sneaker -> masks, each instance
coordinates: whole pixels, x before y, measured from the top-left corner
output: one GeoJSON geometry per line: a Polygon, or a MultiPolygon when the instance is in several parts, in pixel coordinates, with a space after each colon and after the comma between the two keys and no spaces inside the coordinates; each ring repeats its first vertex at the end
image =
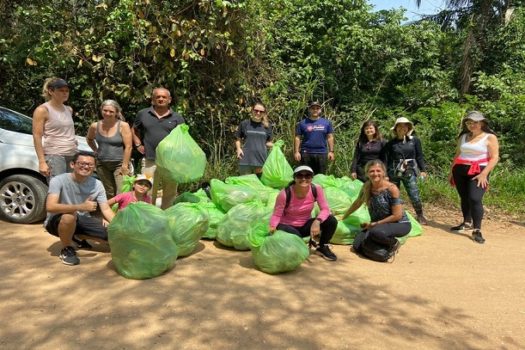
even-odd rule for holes
{"type": "Polygon", "coordinates": [[[338,260],[337,259],[337,256],[331,251],[328,245],[322,245],[316,249],[317,254],[321,255],[321,256],[327,260],[334,261],[338,260]]]}
{"type": "Polygon", "coordinates": [[[75,251],[73,247],[69,246],[67,246],[61,250],[60,256],[59,256],[63,263],[63,264],[68,265],[77,265],[81,262],[77,256],[75,251]]]}
{"type": "Polygon", "coordinates": [[[451,231],[454,231],[458,233],[464,233],[465,229],[470,229],[472,228],[472,224],[467,222],[460,223],[462,224],[450,228],[451,231]]]}
{"type": "Polygon", "coordinates": [[[472,232],[472,239],[476,242],[480,244],[483,244],[485,241],[480,230],[477,229],[472,232]]]}
{"type": "Polygon", "coordinates": [[[425,218],[423,214],[418,214],[417,217],[417,221],[422,225],[428,225],[427,219],[425,218]]]}
{"type": "Polygon", "coordinates": [[[74,241],[77,246],[77,249],[91,249],[93,248],[91,244],[89,243],[84,239],[80,239],[75,236],[73,236],[73,243],[74,241]]]}

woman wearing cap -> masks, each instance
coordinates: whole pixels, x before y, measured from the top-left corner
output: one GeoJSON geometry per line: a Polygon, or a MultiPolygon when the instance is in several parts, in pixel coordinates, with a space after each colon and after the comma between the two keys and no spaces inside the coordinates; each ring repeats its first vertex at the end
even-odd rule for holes
{"type": "Polygon", "coordinates": [[[363,123],[358,140],[355,147],[353,160],[351,167],[351,175],[353,179],[358,179],[363,182],[366,182],[367,178],[364,168],[369,161],[379,159],[384,160],[382,151],[386,143],[383,139],[376,122],[369,120],[363,123]]]}
{"type": "Polygon", "coordinates": [[[371,160],[366,164],[365,169],[366,175],[368,179],[363,186],[356,201],[352,203],[351,207],[347,210],[342,219],[343,220],[361,207],[364,202],[367,206],[371,217],[371,222],[362,226],[367,229],[369,234],[369,239],[386,247],[390,250],[391,254],[395,254],[399,246],[399,241],[395,238],[407,235],[411,229],[411,224],[404,209],[400,196],[400,192],[397,186],[386,179],[386,166],[379,160],[371,160]]]}
{"type": "Polygon", "coordinates": [[[49,78],[45,80],[42,91],[42,96],[45,98],[46,102],[38,106],[33,113],[33,138],[35,149],[39,163],[39,172],[49,179],[54,176],[71,171],[69,165],[77,151],[77,143],[72,115],[72,108],[63,104],[68,100],[70,91],[68,83],[64,80],[59,78],[49,78]]]}
{"type": "Polygon", "coordinates": [[[294,171],[294,179],[291,184],[280,192],[277,198],[272,216],[270,220],[270,233],[280,230],[304,237],[310,236],[313,244],[315,238],[319,236],[319,245],[316,250],[317,253],[326,259],[332,261],[337,260],[337,256],[331,251],[328,245],[337,227],[337,220],[331,213],[323,191],[321,187],[312,183],[314,172],[309,166],[299,166],[294,171]],[[312,210],[316,201],[320,209],[319,214],[314,218],[311,217],[312,210]]]}
{"type": "Polygon", "coordinates": [[[251,118],[241,122],[238,128],[237,132],[235,144],[237,156],[239,160],[239,171],[240,175],[252,174],[253,173],[259,176],[262,172],[262,168],[267,157],[267,149],[273,146],[272,140],[272,128],[268,120],[266,108],[260,101],[253,105],[251,113],[251,118]],[[243,141],[244,145],[240,146],[243,141]]]}
{"type": "Polygon", "coordinates": [[[86,139],[88,144],[97,156],[97,174],[104,186],[108,199],[119,193],[122,185],[123,176],[129,174],[129,165],[132,148],[132,137],[130,125],[122,120],[122,110],[119,104],[113,100],[105,100],[101,105],[100,109],[102,118],[99,122],[92,123],[88,131],[86,139]]]}
{"type": "Polygon", "coordinates": [[[119,211],[123,209],[131,203],[142,201],[151,204],[152,202],[151,197],[148,196],[147,193],[152,187],[152,182],[144,175],[138,175],[135,180],[133,186],[133,190],[128,192],[118,194],[118,195],[108,200],[109,206],[113,206],[117,202],[119,211]]]}
{"type": "Polygon", "coordinates": [[[417,215],[417,219],[420,224],[427,225],[427,221],[424,215],[417,182],[418,174],[423,178],[427,176],[425,163],[421,143],[418,137],[412,135],[414,127],[411,121],[404,117],[400,117],[396,121],[394,125],[391,129],[394,134],[394,138],[385,145],[384,151],[388,177],[399,189],[402,182],[417,215]]]}
{"type": "Polygon", "coordinates": [[[459,225],[451,228],[451,231],[462,232],[467,228],[473,228],[472,237],[474,241],[481,244],[485,242],[481,232],[481,224],[483,217],[483,209],[482,198],[488,187],[488,182],[489,174],[499,161],[499,145],[497,137],[489,127],[486,119],[483,114],[477,111],[470,111],[463,119],[461,125],[462,130],[459,135],[457,149],[452,166],[449,180],[455,185],[460,198],[463,217],[463,222],[459,225]]]}

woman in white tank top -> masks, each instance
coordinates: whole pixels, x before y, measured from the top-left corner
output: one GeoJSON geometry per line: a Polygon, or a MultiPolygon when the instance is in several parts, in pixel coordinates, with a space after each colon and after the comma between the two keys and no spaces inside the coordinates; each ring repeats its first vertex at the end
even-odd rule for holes
{"type": "Polygon", "coordinates": [[[499,159],[499,146],[497,137],[492,130],[488,127],[488,123],[483,114],[477,111],[472,111],[467,114],[462,122],[462,130],[458,139],[458,145],[449,177],[450,182],[455,186],[460,197],[463,217],[463,222],[457,226],[451,227],[451,231],[462,232],[468,228],[473,228],[472,239],[476,242],[481,244],[485,242],[481,232],[481,224],[483,216],[483,209],[482,198],[488,187],[488,178],[491,171],[496,165],[499,159]]]}
{"type": "Polygon", "coordinates": [[[72,117],[72,108],[63,104],[69,99],[69,85],[65,80],[58,78],[47,78],[44,84],[42,96],[46,99],[46,102],[37,107],[33,114],[33,140],[39,163],[39,169],[40,173],[49,179],[54,176],[71,171],[69,163],[77,151],[77,141],[75,137],[74,125],[72,117]]]}

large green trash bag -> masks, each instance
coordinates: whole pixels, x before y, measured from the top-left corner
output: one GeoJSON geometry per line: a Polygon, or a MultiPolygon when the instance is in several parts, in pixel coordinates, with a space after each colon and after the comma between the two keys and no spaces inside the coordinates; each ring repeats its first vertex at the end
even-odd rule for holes
{"type": "Polygon", "coordinates": [[[273,211],[274,207],[275,207],[275,203],[280,192],[280,190],[275,190],[274,188],[274,191],[269,193],[266,206],[267,206],[268,209],[273,211]]]}
{"type": "Polygon", "coordinates": [[[216,240],[225,246],[234,248],[237,250],[249,250],[250,246],[247,237],[252,231],[257,230],[269,231],[269,220],[272,213],[260,202],[250,202],[237,205],[228,212],[218,226],[216,240]]]}
{"type": "Polygon", "coordinates": [[[189,133],[189,126],[186,124],[182,124],[177,127],[159,143],[156,149],[156,164],[164,173],[169,179],[175,183],[187,183],[199,180],[203,176],[207,162],[205,154],[193,139],[189,133]]]}
{"type": "Polygon", "coordinates": [[[249,235],[250,244],[252,244],[252,256],[255,266],[262,271],[271,274],[277,274],[295,270],[299,266],[309,257],[309,249],[303,240],[296,235],[278,230],[272,235],[268,235],[268,232],[254,232],[249,235]]]}
{"type": "Polygon", "coordinates": [[[413,237],[421,235],[423,231],[423,229],[420,223],[408,212],[406,212],[412,226],[411,231],[406,235],[401,237],[397,237],[398,241],[402,244],[406,242],[409,237],[413,237]]]}
{"type": "Polygon", "coordinates": [[[225,184],[239,185],[244,186],[250,188],[255,191],[258,195],[258,197],[263,203],[267,203],[269,195],[275,191],[275,189],[264,185],[255,174],[248,174],[250,175],[235,176],[229,177],[225,179],[225,184]]]}
{"type": "Polygon", "coordinates": [[[286,187],[293,179],[293,171],[281,149],[284,144],[284,141],[280,140],[275,142],[263,166],[261,180],[264,185],[279,189],[286,187]]]}
{"type": "Polygon", "coordinates": [[[316,175],[315,175],[312,181],[315,184],[319,185],[324,188],[331,187],[337,187],[338,184],[335,177],[332,175],[318,174],[316,175]]]}
{"type": "Polygon", "coordinates": [[[171,269],[175,264],[178,254],[178,249],[169,232],[168,219],[164,211],[152,205],[143,202],[131,203],[114,217],[108,228],[109,244],[111,248],[112,260],[119,274],[127,278],[136,279],[145,279],[155,277],[171,269]]]}
{"type": "Polygon", "coordinates": [[[351,205],[353,201],[344,191],[338,188],[334,187],[328,187],[324,189],[324,193],[330,209],[333,215],[340,215],[344,214],[351,205]]]}
{"type": "Polygon", "coordinates": [[[201,200],[198,202],[210,202],[211,200],[208,196],[205,190],[201,188],[192,194],[194,194],[196,196],[201,200]]]}
{"type": "Polygon", "coordinates": [[[361,181],[356,179],[354,180],[348,177],[344,176],[340,178],[336,178],[335,183],[336,183],[336,187],[342,190],[354,201],[356,200],[360,192],[363,185],[361,181]]]}
{"type": "Polygon", "coordinates": [[[250,202],[258,199],[259,196],[257,192],[251,188],[243,185],[226,184],[219,180],[213,178],[210,182],[212,201],[225,212],[228,212],[230,209],[238,204],[250,202]]]}
{"type": "Polygon", "coordinates": [[[349,245],[353,244],[356,234],[361,231],[362,228],[347,224],[343,221],[339,221],[335,232],[330,242],[334,244],[349,245]]]}
{"type": "Polygon", "coordinates": [[[209,218],[208,211],[200,207],[197,203],[181,202],[165,210],[165,212],[168,218],[168,226],[173,239],[179,249],[178,257],[182,257],[190,255],[195,249],[204,233],[208,230],[209,218]]]}
{"type": "Polygon", "coordinates": [[[353,229],[357,229],[361,230],[361,224],[366,223],[370,223],[371,219],[367,208],[365,205],[361,205],[361,207],[354,212],[344,220],[343,219],[344,223],[351,227],[353,229]]]}
{"type": "Polygon", "coordinates": [[[204,239],[208,239],[212,240],[216,239],[218,227],[219,223],[224,219],[225,213],[221,210],[212,202],[201,202],[197,203],[200,207],[207,211],[209,218],[209,223],[207,231],[203,233],[202,238],[204,239]]]}
{"type": "Polygon", "coordinates": [[[174,201],[173,204],[183,203],[187,202],[192,203],[197,203],[201,201],[201,198],[194,194],[195,193],[187,192],[183,192],[183,193],[177,196],[174,201]]]}

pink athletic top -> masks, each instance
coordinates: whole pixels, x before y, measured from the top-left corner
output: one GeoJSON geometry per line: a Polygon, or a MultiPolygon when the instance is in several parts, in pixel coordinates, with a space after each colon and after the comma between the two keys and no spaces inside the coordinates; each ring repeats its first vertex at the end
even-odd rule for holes
{"type": "MultiPolygon", "coordinates": [[[[284,189],[280,191],[279,195],[277,197],[274,209],[273,214],[270,220],[270,226],[275,228],[279,224],[283,224],[298,227],[302,226],[312,217],[311,213],[315,203],[315,200],[311,188],[305,198],[297,198],[292,188],[290,192],[291,197],[290,200],[289,205],[285,210],[286,200],[286,194],[284,189]]],[[[318,218],[323,221],[327,219],[330,214],[330,210],[323,191],[321,187],[315,184],[317,191],[317,202],[321,210],[317,217],[318,218]]]]}
{"type": "Polygon", "coordinates": [[[44,125],[43,138],[43,149],[45,155],[73,156],[77,151],[77,141],[75,135],[74,126],[71,111],[66,105],[62,111],[56,109],[47,102],[43,104],[48,111],[48,118],[44,125]]]}
{"type": "MultiPolygon", "coordinates": [[[[138,202],[135,196],[133,191],[129,191],[129,192],[122,193],[115,196],[116,203],[118,203],[118,209],[119,211],[125,208],[129,204],[134,202],[138,202]]],[[[143,200],[141,201],[151,204],[152,200],[151,199],[148,195],[144,195],[143,200]]]]}

